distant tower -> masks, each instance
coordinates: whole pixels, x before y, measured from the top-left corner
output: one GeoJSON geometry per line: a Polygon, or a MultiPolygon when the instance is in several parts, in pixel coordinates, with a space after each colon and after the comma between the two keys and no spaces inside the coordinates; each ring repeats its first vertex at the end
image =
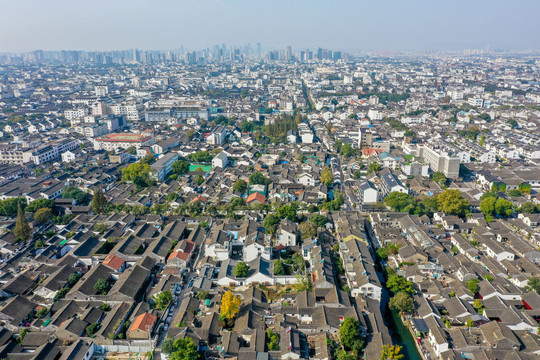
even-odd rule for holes
{"type": "Polygon", "coordinates": [[[286,59],[287,61],[291,61],[292,59],[292,48],[291,46],[287,46],[286,59]]]}

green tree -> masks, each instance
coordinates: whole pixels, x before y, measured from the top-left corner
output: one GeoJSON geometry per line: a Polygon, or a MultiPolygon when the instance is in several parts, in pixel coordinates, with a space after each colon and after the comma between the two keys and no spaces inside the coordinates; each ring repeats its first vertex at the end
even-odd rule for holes
{"type": "Polygon", "coordinates": [[[479,288],[478,283],[481,281],[478,279],[472,279],[468,281],[467,286],[467,287],[472,294],[476,294],[479,292],[479,288]]]}
{"type": "Polygon", "coordinates": [[[175,339],[171,337],[166,337],[163,342],[161,346],[161,352],[167,355],[169,355],[173,353],[175,349],[174,345],[175,339]]]}
{"type": "Polygon", "coordinates": [[[169,355],[169,360],[195,360],[199,359],[199,354],[196,350],[196,347],[194,343],[192,338],[187,337],[185,338],[180,338],[174,341],[173,348],[174,346],[174,351],[169,355]]]}
{"type": "Polygon", "coordinates": [[[380,360],[400,360],[404,359],[405,355],[401,354],[402,346],[398,345],[383,345],[382,348],[381,353],[380,360]]]}
{"type": "Polygon", "coordinates": [[[189,170],[189,162],[188,162],[185,160],[181,159],[176,161],[172,164],[171,168],[174,174],[181,175],[182,175],[186,174],[189,170]]]}
{"type": "Polygon", "coordinates": [[[481,211],[484,215],[486,217],[490,217],[494,216],[495,212],[495,205],[497,201],[496,197],[489,196],[484,199],[480,202],[479,207],[481,211]]]}
{"type": "Polygon", "coordinates": [[[483,136],[482,134],[479,141],[479,145],[481,146],[484,146],[486,137],[483,133],[483,136]]]}
{"type": "Polygon", "coordinates": [[[412,297],[408,294],[403,292],[399,292],[393,296],[390,300],[389,305],[390,309],[408,313],[413,311],[414,309],[414,301],[412,297]]]}
{"type": "Polygon", "coordinates": [[[475,324],[473,320],[471,318],[467,318],[469,319],[467,320],[465,325],[466,325],[467,328],[471,328],[474,327],[474,323],[475,324]]]}
{"type": "Polygon", "coordinates": [[[99,278],[96,282],[93,287],[96,291],[98,295],[106,295],[106,292],[107,294],[109,288],[109,284],[108,281],[102,278],[99,278]]]}
{"type": "Polygon", "coordinates": [[[107,303],[102,303],[102,306],[101,304],[100,308],[102,311],[107,312],[111,310],[111,306],[107,303]]]}
{"type": "Polygon", "coordinates": [[[127,148],[126,151],[128,154],[135,155],[137,151],[136,147],[132,146],[131,146],[127,148]]]}
{"type": "Polygon", "coordinates": [[[263,222],[264,227],[267,232],[271,233],[275,232],[276,225],[277,226],[280,222],[280,217],[275,214],[267,214],[263,222]]]}
{"type": "Polygon", "coordinates": [[[308,274],[304,275],[306,276],[299,275],[301,274],[296,274],[296,282],[295,287],[298,292],[307,291],[312,291],[313,287],[313,284],[311,280],[311,276],[308,274]]]}
{"type": "Polygon", "coordinates": [[[245,278],[247,277],[249,272],[249,268],[247,264],[244,262],[238,262],[235,267],[234,270],[234,275],[237,277],[241,278],[245,278]]]}
{"type": "Polygon", "coordinates": [[[283,276],[288,274],[287,268],[286,267],[281,259],[275,259],[273,264],[274,266],[274,275],[283,276]]]}
{"type": "Polygon", "coordinates": [[[92,210],[97,214],[102,214],[105,212],[105,208],[107,204],[107,200],[101,188],[98,188],[94,193],[92,201],[92,210]]]}
{"type": "Polygon", "coordinates": [[[514,197],[520,197],[522,194],[520,190],[516,189],[512,189],[508,191],[508,195],[514,197]]]}
{"type": "Polygon", "coordinates": [[[81,277],[81,274],[77,272],[72,272],[68,277],[68,282],[69,286],[73,286],[78,282],[81,277]]]}
{"type": "Polygon", "coordinates": [[[351,157],[353,154],[353,149],[351,145],[352,144],[347,143],[343,145],[340,150],[340,154],[344,156],[345,157],[351,157]]]}
{"type": "Polygon", "coordinates": [[[526,291],[529,292],[532,290],[533,290],[540,294],[540,278],[536,277],[530,277],[527,282],[527,286],[525,288],[526,291]]]}
{"type": "Polygon", "coordinates": [[[134,183],[138,186],[145,187],[149,186],[153,183],[150,180],[150,166],[146,163],[136,162],[122,169],[122,180],[125,181],[134,183]]]}
{"type": "Polygon", "coordinates": [[[276,351],[280,350],[279,335],[269,328],[268,330],[267,328],[267,343],[268,351],[276,351]]]}
{"type": "Polygon", "coordinates": [[[86,327],[86,332],[88,336],[92,338],[95,337],[96,332],[99,330],[100,325],[97,323],[92,323],[86,327]]]}
{"type": "Polygon", "coordinates": [[[327,217],[322,215],[317,214],[312,216],[311,216],[309,220],[314,223],[317,227],[321,227],[325,226],[328,221],[328,219],[327,217]]]}
{"type": "Polygon", "coordinates": [[[62,191],[62,198],[69,199],[75,199],[79,205],[84,206],[88,205],[91,199],[92,198],[90,194],[82,191],[78,188],[74,186],[66,186],[62,191]]]}
{"type": "Polygon", "coordinates": [[[246,181],[241,179],[237,179],[233,186],[233,190],[234,190],[242,194],[244,194],[247,190],[248,186],[246,181]]]}
{"type": "Polygon", "coordinates": [[[200,186],[204,181],[204,177],[200,175],[197,175],[195,179],[195,182],[200,186]]]}
{"type": "Polygon", "coordinates": [[[507,122],[508,126],[509,125],[513,128],[517,128],[519,124],[518,123],[515,119],[509,119],[507,122]]]}
{"type": "Polygon", "coordinates": [[[449,189],[438,195],[437,199],[439,210],[444,212],[447,215],[451,215],[464,216],[469,209],[469,204],[467,200],[463,198],[462,194],[459,190],[449,189]]]}
{"type": "Polygon", "coordinates": [[[359,355],[362,348],[363,348],[365,341],[361,334],[359,322],[355,319],[351,317],[346,317],[340,327],[339,332],[340,341],[345,350],[349,351],[353,350],[356,355],[359,355]]]}
{"type": "Polygon", "coordinates": [[[415,204],[414,198],[410,195],[405,193],[397,192],[397,191],[391,193],[384,198],[384,203],[388,206],[394,211],[399,212],[404,212],[411,204],[414,208],[415,204]]]}
{"type": "Polygon", "coordinates": [[[333,181],[333,177],[331,169],[327,166],[325,166],[322,171],[320,181],[324,184],[330,187],[333,181]]]}
{"type": "Polygon", "coordinates": [[[163,310],[173,301],[173,297],[170,291],[166,290],[159,293],[155,296],[153,297],[154,301],[156,304],[156,308],[159,310],[163,310]]]}
{"type": "Polygon", "coordinates": [[[343,349],[337,349],[336,351],[335,349],[334,358],[337,360],[356,360],[359,358],[356,356],[348,352],[343,349]]]}
{"type": "Polygon", "coordinates": [[[297,217],[297,208],[296,204],[287,204],[280,206],[277,210],[277,214],[279,218],[286,218],[290,220],[291,221],[296,221],[297,217]]]}
{"type": "Polygon", "coordinates": [[[512,203],[508,200],[502,198],[498,198],[495,204],[495,210],[496,214],[505,217],[512,215],[513,211],[513,207],[512,203]]]}
{"type": "Polygon", "coordinates": [[[67,294],[70,290],[69,288],[61,288],[55,295],[54,300],[57,301],[63,299],[67,294]]]}
{"type": "Polygon", "coordinates": [[[521,193],[526,194],[530,194],[531,192],[532,187],[531,184],[524,182],[519,184],[518,189],[521,193]]]}
{"type": "Polygon", "coordinates": [[[270,180],[264,176],[261,172],[257,171],[253,173],[252,173],[249,178],[249,184],[252,185],[268,185],[270,182],[270,180]]]}
{"type": "Polygon", "coordinates": [[[193,140],[191,139],[195,136],[196,132],[195,130],[191,129],[187,131],[186,136],[189,140],[193,140]]]}
{"type": "Polygon", "coordinates": [[[517,209],[519,213],[532,214],[539,213],[540,211],[538,207],[536,206],[531,202],[526,202],[521,205],[521,207],[517,209]]]}
{"type": "Polygon", "coordinates": [[[437,183],[440,184],[445,184],[447,180],[446,176],[441,172],[434,172],[433,177],[432,175],[432,180],[437,183]]]}
{"type": "Polygon", "coordinates": [[[23,209],[27,212],[35,212],[40,209],[45,208],[54,209],[55,205],[55,201],[43,198],[40,198],[33,201],[25,208],[23,209]]]}
{"type": "Polygon", "coordinates": [[[368,165],[369,174],[370,173],[377,172],[381,170],[382,168],[380,164],[374,161],[368,165]]]}
{"type": "Polygon", "coordinates": [[[207,291],[201,290],[196,294],[197,299],[201,300],[199,301],[204,301],[204,300],[208,299],[209,293],[207,291]]]}
{"type": "Polygon", "coordinates": [[[415,293],[414,287],[412,282],[407,280],[399,275],[394,273],[388,277],[386,285],[389,290],[393,293],[396,294],[400,292],[406,293],[411,295],[415,293]]]}
{"type": "Polygon", "coordinates": [[[15,237],[20,241],[25,241],[29,240],[32,236],[32,232],[22,208],[21,204],[19,202],[17,217],[14,232],[15,237]]]}
{"type": "Polygon", "coordinates": [[[16,198],[12,198],[4,200],[0,200],[0,214],[3,216],[7,216],[11,217],[16,215],[18,214],[18,210],[19,204],[23,209],[24,210],[27,206],[26,198],[20,197],[16,198]]]}
{"type": "Polygon", "coordinates": [[[303,257],[298,253],[294,253],[296,254],[293,254],[292,258],[295,266],[298,270],[303,271],[305,270],[306,263],[303,257]]]}
{"type": "Polygon", "coordinates": [[[45,224],[49,222],[52,219],[53,215],[52,210],[49,208],[42,208],[38,210],[34,213],[34,218],[37,222],[41,224],[45,224]]]}
{"type": "Polygon", "coordinates": [[[315,223],[310,221],[307,221],[300,223],[298,227],[300,231],[302,240],[303,239],[314,238],[317,236],[317,227],[315,223]]]}

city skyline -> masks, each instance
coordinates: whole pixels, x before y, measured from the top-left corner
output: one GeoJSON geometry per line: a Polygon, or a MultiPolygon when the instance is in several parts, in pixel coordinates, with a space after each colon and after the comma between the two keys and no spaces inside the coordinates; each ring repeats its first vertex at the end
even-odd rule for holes
{"type": "Polygon", "coordinates": [[[230,1],[206,0],[198,2],[162,0],[150,3],[142,1],[118,1],[111,3],[99,0],[87,4],[55,0],[47,3],[47,8],[41,8],[36,0],[3,4],[3,12],[10,15],[0,26],[0,31],[10,35],[0,43],[0,52],[25,52],[39,49],[51,51],[64,50],[104,51],[135,48],[153,50],[176,49],[182,44],[189,50],[197,50],[226,42],[232,44],[262,43],[266,51],[291,45],[294,49],[323,47],[351,51],[412,51],[435,50],[447,51],[471,49],[533,50],[539,48],[538,25],[534,18],[540,9],[540,4],[530,0],[519,0],[511,3],[500,0],[467,2],[462,0],[442,4],[421,0],[410,3],[391,1],[377,2],[362,2],[341,1],[332,8],[301,0],[291,4],[281,0],[270,2],[253,3],[241,0],[230,1]]]}

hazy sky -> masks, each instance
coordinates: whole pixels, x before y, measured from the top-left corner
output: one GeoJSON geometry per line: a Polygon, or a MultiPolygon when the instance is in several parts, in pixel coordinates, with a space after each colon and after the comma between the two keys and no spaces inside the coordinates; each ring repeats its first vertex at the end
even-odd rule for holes
{"type": "Polygon", "coordinates": [[[183,44],[186,49],[200,49],[213,44],[255,44],[260,41],[264,49],[281,48],[291,44],[294,49],[324,47],[332,49],[389,50],[460,49],[464,48],[521,49],[540,49],[540,0],[273,0],[0,0],[0,51],[54,50],[67,49],[75,50],[146,49],[174,49],[183,44]]]}

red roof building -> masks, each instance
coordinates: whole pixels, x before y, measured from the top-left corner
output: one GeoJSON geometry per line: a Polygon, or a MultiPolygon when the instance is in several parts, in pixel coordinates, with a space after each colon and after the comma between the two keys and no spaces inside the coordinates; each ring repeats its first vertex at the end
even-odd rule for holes
{"type": "Polygon", "coordinates": [[[264,204],[266,201],[266,197],[260,193],[258,192],[253,192],[255,193],[250,194],[246,201],[247,205],[248,204],[255,202],[260,202],[258,203],[264,204]]]}
{"type": "Polygon", "coordinates": [[[109,254],[105,259],[103,263],[103,265],[104,265],[117,271],[118,272],[122,272],[125,268],[125,261],[121,258],[113,254],[109,254]]]}
{"type": "Polygon", "coordinates": [[[148,339],[149,332],[151,333],[155,323],[157,320],[157,316],[153,315],[149,313],[143,313],[136,317],[126,334],[128,339],[148,339]]]}

